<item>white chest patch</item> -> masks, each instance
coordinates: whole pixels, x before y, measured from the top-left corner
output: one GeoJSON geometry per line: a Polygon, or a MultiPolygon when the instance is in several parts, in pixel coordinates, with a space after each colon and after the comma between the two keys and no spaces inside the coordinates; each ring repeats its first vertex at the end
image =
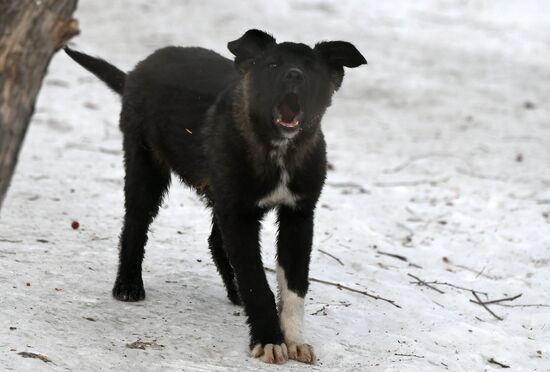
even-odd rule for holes
{"type": "Polygon", "coordinates": [[[280,178],[278,183],[272,191],[258,201],[257,205],[262,208],[275,206],[278,205],[286,205],[294,208],[299,197],[297,195],[291,192],[288,186],[290,179],[289,175],[284,163],[284,156],[288,145],[288,141],[285,141],[277,145],[276,149],[271,151],[270,155],[275,161],[280,171],[280,178]]]}
{"type": "Polygon", "coordinates": [[[298,198],[295,194],[292,193],[288,187],[289,177],[287,171],[282,169],[281,173],[281,177],[279,182],[273,191],[258,201],[257,205],[260,207],[269,207],[282,204],[287,206],[294,207],[298,198]]]}

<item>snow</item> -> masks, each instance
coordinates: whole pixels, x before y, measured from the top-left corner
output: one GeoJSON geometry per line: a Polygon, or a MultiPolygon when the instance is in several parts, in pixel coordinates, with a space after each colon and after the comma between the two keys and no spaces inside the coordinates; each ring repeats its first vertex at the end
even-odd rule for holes
{"type": "MultiPolygon", "coordinates": [[[[116,125],[120,99],[61,52],[54,57],[45,80],[12,184],[0,213],[0,369],[9,371],[112,370],[254,371],[261,370],[392,371],[489,371],[502,368],[488,361],[492,358],[516,371],[550,371],[550,281],[550,167],[550,65],[550,3],[543,1],[345,1],[189,2],[128,0],[120,1],[81,1],[77,13],[82,33],[73,46],[128,69],[158,47],[173,44],[206,46],[230,56],[224,45],[252,27],[268,30],[280,40],[307,42],[335,39],[352,41],[369,61],[369,65],[349,71],[323,122],[332,169],[317,210],[311,277],[339,283],[393,300],[402,308],[360,294],[313,282],[306,299],[305,340],[314,345],[319,361],[314,367],[290,361],[283,367],[265,365],[247,355],[247,333],[242,309],[230,304],[207,249],[209,213],[193,193],[174,182],[168,199],[152,227],[144,267],[147,301],[129,304],[115,301],[110,294],[116,270],[118,237],[123,209],[121,136],[116,125]],[[481,300],[523,295],[507,305],[544,304],[548,307],[510,307],[489,305],[502,322],[474,303],[472,293],[443,285],[434,285],[444,294],[416,284],[410,274],[426,281],[439,281],[487,293],[481,300]],[[46,355],[52,363],[20,356],[19,351],[46,355]],[[145,350],[126,347],[139,339],[145,350]],[[71,228],[72,220],[81,222],[78,231],[71,228]],[[404,256],[406,262],[383,253],[404,256]]],[[[264,223],[263,250],[265,265],[274,269],[274,219],[271,214],[264,223]]],[[[266,273],[274,289],[275,274],[266,273]]]]}

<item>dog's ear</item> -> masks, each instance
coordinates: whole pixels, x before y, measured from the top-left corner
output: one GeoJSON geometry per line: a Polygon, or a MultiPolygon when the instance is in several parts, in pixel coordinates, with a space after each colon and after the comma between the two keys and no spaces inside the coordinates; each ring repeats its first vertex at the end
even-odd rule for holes
{"type": "Polygon", "coordinates": [[[250,29],[243,36],[236,40],[229,42],[227,46],[229,50],[235,57],[235,65],[238,70],[242,72],[246,72],[252,63],[254,57],[264,50],[268,49],[276,44],[275,39],[270,35],[262,31],[254,29],[250,29]]]}
{"type": "Polygon", "coordinates": [[[331,82],[333,85],[334,90],[338,90],[343,80],[344,74],[344,67],[354,68],[367,63],[366,59],[364,57],[356,48],[353,44],[343,41],[328,41],[315,44],[314,50],[322,60],[326,62],[331,70],[331,82]]]}

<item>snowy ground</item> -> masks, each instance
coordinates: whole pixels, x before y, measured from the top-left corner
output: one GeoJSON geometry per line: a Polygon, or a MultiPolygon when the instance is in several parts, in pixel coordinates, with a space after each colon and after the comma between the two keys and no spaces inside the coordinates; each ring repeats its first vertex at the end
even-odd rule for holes
{"type": "MultiPolygon", "coordinates": [[[[81,0],[77,14],[82,32],[73,45],[128,69],[156,48],[171,44],[206,46],[228,55],[224,45],[252,26],[268,30],[281,40],[312,42],[336,38],[353,41],[370,63],[349,72],[324,122],[332,166],[318,211],[311,277],[337,282],[393,300],[402,308],[358,294],[313,282],[306,305],[306,334],[320,358],[313,368],[292,361],[283,366],[266,366],[247,357],[247,334],[242,309],[230,305],[206,247],[210,216],[193,193],[176,184],[153,226],[145,261],[146,302],[132,304],[117,302],[109,296],[116,269],[117,243],[123,208],[121,138],[117,126],[118,98],[61,52],[52,61],[0,220],[0,370],[33,371],[165,370],[202,371],[310,370],[343,371],[490,371],[503,368],[489,360],[511,366],[512,371],[550,371],[550,104],[550,29],[548,1],[355,1],[202,2],[81,0]],[[435,283],[440,292],[415,284],[409,273],[425,281],[439,281],[479,291],[482,301],[523,294],[514,301],[488,306],[504,320],[498,320],[474,302],[471,292],[435,283]],[[22,357],[20,351],[46,355],[52,362],[22,357]],[[126,346],[140,339],[145,350],[126,346]],[[81,222],[78,230],[71,229],[72,220],[81,222]],[[501,305],[542,304],[547,306],[506,306],[501,305]]],[[[265,220],[263,241],[265,266],[274,267],[274,217],[265,220]]]]}

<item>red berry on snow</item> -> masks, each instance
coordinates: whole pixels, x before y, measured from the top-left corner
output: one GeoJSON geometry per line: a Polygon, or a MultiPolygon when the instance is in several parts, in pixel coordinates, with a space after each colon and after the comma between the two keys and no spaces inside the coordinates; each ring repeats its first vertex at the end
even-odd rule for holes
{"type": "Polygon", "coordinates": [[[72,229],[74,229],[75,230],[79,228],[79,222],[75,221],[73,221],[71,225],[72,229]]]}

